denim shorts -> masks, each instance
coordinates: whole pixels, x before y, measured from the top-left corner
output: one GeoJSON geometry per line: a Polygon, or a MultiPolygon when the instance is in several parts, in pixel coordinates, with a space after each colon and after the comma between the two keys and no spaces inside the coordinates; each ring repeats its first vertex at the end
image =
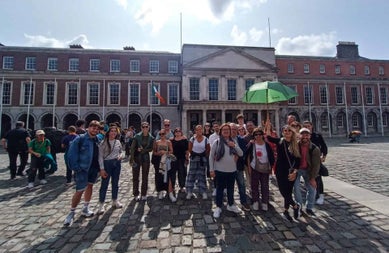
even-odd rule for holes
{"type": "Polygon", "coordinates": [[[88,171],[84,170],[80,170],[75,172],[75,179],[76,187],[76,191],[84,191],[86,188],[88,184],[93,184],[96,182],[99,170],[98,168],[90,168],[88,171]]]}

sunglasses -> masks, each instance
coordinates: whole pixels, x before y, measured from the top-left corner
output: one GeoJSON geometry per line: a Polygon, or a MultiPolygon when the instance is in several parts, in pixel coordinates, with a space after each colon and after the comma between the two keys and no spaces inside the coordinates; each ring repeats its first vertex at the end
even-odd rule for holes
{"type": "Polygon", "coordinates": [[[262,134],[258,133],[253,135],[255,136],[254,137],[258,136],[262,136],[262,134]]]}
{"type": "Polygon", "coordinates": [[[170,124],[166,124],[163,126],[170,126],[170,124]]]}
{"type": "Polygon", "coordinates": [[[282,130],[285,132],[291,132],[293,130],[287,129],[282,130]]]}
{"type": "Polygon", "coordinates": [[[164,136],[166,134],[164,133],[160,133],[160,136],[164,136]]]}
{"type": "Polygon", "coordinates": [[[148,128],[148,126],[142,126],[142,128],[148,128]]]}

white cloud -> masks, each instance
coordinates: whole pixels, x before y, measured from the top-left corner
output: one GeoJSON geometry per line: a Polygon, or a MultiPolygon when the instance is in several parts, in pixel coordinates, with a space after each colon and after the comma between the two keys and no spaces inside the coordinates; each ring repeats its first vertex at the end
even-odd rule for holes
{"type": "Polygon", "coordinates": [[[276,54],[296,55],[329,56],[333,56],[335,52],[334,53],[336,42],[336,32],[331,32],[326,34],[325,33],[317,35],[314,34],[310,35],[302,35],[292,38],[286,37],[279,39],[276,48],[276,54]]]}
{"type": "Polygon", "coordinates": [[[32,35],[24,34],[25,38],[28,40],[27,45],[27,46],[38,47],[47,47],[62,48],[66,48],[70,45],[75,44],[79,44],[83,46],[85,48],[91,48],[91,46],[89,46],[89,42],[86,35],[82,34],[78,35],[72,39],[71,39],[67,41],[63,41],[53,38],[46,37],[42,35],[32,35]]]}
{"type": "Polygon", "coordinates": [[[115,0],[119,6],[120,6],[124,9],[127,9],[128,4],[127,0],[115,0]]]}
{"type": "Polygon", "coordinates": [[[247,33],[239,30],[240,29],[236,26],[238,25],[234,25],[230,34],[232,38],[232,41],[234,45],[245,45],[247,41],[247,33]]]}
{"type": "Polygon", "coordinates": [[[253,27],[247,32],[245,31],[241,31],[238,27],[237,25],[234,25],[231,31],[230,35],[232,39],[232,44],[236,45],[247,46],[251,45],[252,46],[258,46],[258,42],[260,42],[265,34],[265,30],[258,30],[257,28],[253,27]]]}
{"type": "Polygon", "coordinates": [[[256,29],[255,27],[254,27],[249,30],[250,38],[250,40],[253,42],[259,42],[264,34],[264,31],[256,29]]]}

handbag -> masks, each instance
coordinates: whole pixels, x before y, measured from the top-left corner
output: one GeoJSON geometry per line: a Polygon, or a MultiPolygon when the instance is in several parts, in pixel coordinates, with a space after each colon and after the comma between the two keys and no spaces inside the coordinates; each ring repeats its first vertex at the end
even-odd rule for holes
{"type": "Polygon", "coordinates": [[[324,177],[329,176],[329,172],[326,166],[325,165],[321,163],[320,165],[319,174],[319,175],[324,176],[324,177]]]}

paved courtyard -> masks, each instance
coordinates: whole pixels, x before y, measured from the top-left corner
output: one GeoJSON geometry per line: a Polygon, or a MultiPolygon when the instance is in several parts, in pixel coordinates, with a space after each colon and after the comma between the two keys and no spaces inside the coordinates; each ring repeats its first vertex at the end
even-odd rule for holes
{"type": "MultiPolygon", "coordinates": [[[[128,163],[123,163],[120,185],[119,199],[125,206],[121,209],[109,209],[105,214],[91,218],[83,218],[76,214],[76,220],[71,227],[63,228],[63,221],[69,210],[70,200],[74,192],[74,188],[65,186],[64,169],[62,154],[59,154],[59,170],[48,178],[48,184],[29,191],[26,187],[28,179],[19,177],[14,181],[9,181],[8,156],[3,152],[0,156],[0,252],[164,252],[201,253],[212,252],[375,252],[389,252],[389,216],[341,194],[334,187],[326,192],[325,204],[316,208],[317,217],[313,218],[305,216],[292,223],[282,218],[282,199],[275,184],[271,183],[271,206],[268,212],[256,211],[244,212],[240,215],[233,215],[224,208],[220,219],[216,220],[212,217],[213,200],[197,198],[187,201],[184,195],[179,195],[177,203],[173,204],[167,199],[158,200],[154,191],[153,173],[150,173],[149,196],[146,202],[136,202],[132,195],[131,171],[128,163]]],[[[331,178],[339,180],[346,186],[356,186],[380,194],[384,200],[383,205],[389,206],[389,138],[362,138],[361,143],[351,144],[345,139],[328,140],[330,148],[326,164],[330,170],[331,178]]],[[[95,187],[91,207],[96,207],[99,183],[95,187]]],[[[235,199],[239,204],[239,197],[236,192],[235,199]]],[[[106,200],[110,199],[109,191],[106,200]]],[[[372,196],[367,193],[366,198],[372,196]]]]}

